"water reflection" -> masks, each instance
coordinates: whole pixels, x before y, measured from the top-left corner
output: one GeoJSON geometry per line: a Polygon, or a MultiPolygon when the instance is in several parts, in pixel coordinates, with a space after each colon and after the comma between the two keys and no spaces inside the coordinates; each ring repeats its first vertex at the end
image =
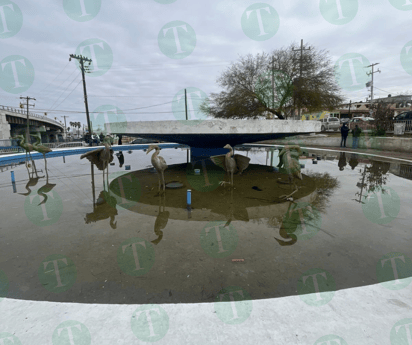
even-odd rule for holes
{"type": "Polygon", "coordinates": [[[116,206],[117,204],[117,200],[111,193],[110,188],[107,192],[106,190],[101,191],[97,200],[97,202],[95,198],[95,180],[94,167],[92,162],[91,165],[91,179],[93,199],[93,212],[87,213],[84,219],[86,224],[103,220],[110,219],[109,223],[112,229],[117,229],[117,221],[115,221],[115,218],[118,214],[116,206]]]}
{"type": "Polygon", "coordinates": [[[170,212],[165,210],[165,200],[166,196],[164,195],[159,195],[159,208],[158,212],[159,212],[158,216],[156,218],[154,226],[154,233],[158,236],[155,240],[151,241],[152,243],[156,245],[162,240],[163,236],[163,231],[167,225],[170,214],[170,212]]]}
{"type": "Polygon", "coordinates": [[[31,190],[30,187],[32,188],[36,186],[39,180],[40,179],[45,177],[43,176],[38,176],[37,168],[33,165],[33,168],[31,174],[30,172],[27,168],[28,174],[29,179],[25,186],[25,188],[27,191],[27,193],[19,193],[20,195],[27,196],[31,194],[31,190]],[[37,176],[35,177],[34,178],[34,173],[37,176]]]}
{"type": "Polygon", "coordinates": [[[361,190],[354,195],[358,196],[360,197],[356,201],[363,204],[366,203],[362,200],[362,196],[366,199],[370,193],[374,193],[380,191],[385,192],[383,186],[386,185],[388,177],[389,177],[390,163],[386,162],[377,161],[373,160],[369,165],[365,164],[363,171],[363,173],[360,169],[361,177],[358,183],[355,185],[361,190]]]}

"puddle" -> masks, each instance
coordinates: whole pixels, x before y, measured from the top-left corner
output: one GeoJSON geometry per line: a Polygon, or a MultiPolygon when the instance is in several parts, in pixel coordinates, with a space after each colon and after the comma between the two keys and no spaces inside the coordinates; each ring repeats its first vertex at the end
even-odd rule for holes
{"type": "Polygon", "coordinates": [[[193,166],[186,163],[186,150],[165,149],[160,151],[169,166],[165,173],[165,182],[184,185],[180,188],[167,188],[164,194],[158,192],[158,176],[150,166],[150,155],[142,151],[125,154],[122,168],[116,156],[109,170],[109,188],[104,183],[102,172],[76,155],[48,159],[48,174],[44,173],[44,160],[35,160],[39,175],[30,176],[24,164],[11,167],[0,172],[0,185],[2,198],[0,234],[0,296],[31,300],[90,303],[175,303],[214,302],[219,291],[230,286],[242,287],[253,299],[289,296],[301,293],[302,275],[315,269],[324,270],[334,281],[334,290],[380,283],[388,284],[396,278],[389,263],[390,258],[405,257],[405,261],[393,259],[399,264],[397,273],[399,278],[412,276],[408,263],[412,257],[410,220],[411,214],[412,166],[395,160],[380,160],[363,155],[333,153],[320,150],[307,150],[301,159],[303,180],[293,179],[298,189],[291,202],[279,197],[294,191],[286,173],[272,169],[279,164],[276,150],[273,155],[262,147],[247,151],[235,151],[251,158],[249,167],[240,175],[234,175],[234,188],[218,184],[229,179],[223,170],[210,162],[193,166]],[[191,189],[191,207],[187,206],[187,189],[191,189]],[[11,169],[15,176],[15,194],[11,182],[11,169]],[[379,265],[388,270],[383,273],[379,271],[379,265]]]}

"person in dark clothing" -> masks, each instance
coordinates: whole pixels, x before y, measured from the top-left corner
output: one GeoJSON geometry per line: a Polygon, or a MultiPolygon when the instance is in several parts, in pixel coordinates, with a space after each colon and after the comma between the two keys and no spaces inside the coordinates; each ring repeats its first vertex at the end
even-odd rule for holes
{"type": "Polygon", "coordinates": [[[118,145],[122,145],[122,135],[118,135],[119,139],[118,141],[118,145]]]}
{"type": "Polygon", "coordinates": [[[354,170],[358,164],[358,156],[355,154],[351,154],[349,161],[349,165],[351,166],[352,170],[354,170]]]}
{"type": "Polygon", "coordinates": [[[346,142],[349,131],[349,128],[348,128],[346,123],[344,123],[341,128],[341,142],[340,146],[341,148],[343,143],[343,147],[346,147],[346,142]]]}
{"type": "Polygon", "coordinates": [[[355,125],[355,129],[352,130],[353,140],[353,144],[352,148],[356,149],[358,146],[359,138],[362,132],[362,130],[357,126],[359,125],[355,125]]]}
{"type": "Polygon", "coordinates": [[[117,158],[118,156],[119,164],[120,169],[123,165],[124,163],[124,156],[122,152],[123,151],[118,151],[120,152],[116,154],[117,158]]]}
{"type": "MultiPolygon", "coordinates": [[[[343,171],[345,166],[347,165],[346,158],[346,154],[345,152],[341,152],[340,155],[338,163],[339,169],[341,171],[343,171]]],[[[345,139],[346,141],[346,138],[345,139]]]]}

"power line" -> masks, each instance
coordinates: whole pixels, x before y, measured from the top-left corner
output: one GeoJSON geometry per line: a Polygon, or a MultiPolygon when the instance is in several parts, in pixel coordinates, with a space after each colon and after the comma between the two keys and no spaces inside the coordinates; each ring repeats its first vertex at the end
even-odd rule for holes
{"type": "Polygon", "coordinates": [[[53,109],[54,104],[58,103],[57,102],[63,94],[70,86],[77,78],[80,74],[80,71],[79,74],[75,76],[75,77],[66,88],[60,95],[52,105],[53,106],[51,106],[49,111],[53,109]]]}
{"type": "Polygon", "coordinates": [[[51,85],[57,78],[66,68],[69,64],[71,62],[68,62],[64,67],[54,79],[43,89],[38,93],[41,93],[51,85]]]}
{"type": "Polygon", "coordinates": [[[68,95],[64,98],[62,102],[59,103],[56,107],[56,108],[62,104],[77,88],[81,82],[82,81],[81,79],[78,83],[68,95]]]}

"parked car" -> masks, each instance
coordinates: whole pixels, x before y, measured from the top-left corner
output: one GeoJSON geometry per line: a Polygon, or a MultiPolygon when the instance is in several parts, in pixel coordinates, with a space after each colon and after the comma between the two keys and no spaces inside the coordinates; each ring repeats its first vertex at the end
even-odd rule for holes
{"type": "Polygon", "coordinates": [[[350,118],[341,118],[340,121],[341,124],[346,123],[350,121],[350,118]]]}
{"type": "Polygon", "coordinates": [[[405,131],[412,131],[412,111],[407,111],[409,112],[404,112],[399,114],[394,117],[394,123],[406,123],[405,127],[405,131]]]}
{"type": "Polygon", "coordinates": [[[157,142],[157,140],[151,139],[141,138],[137,138],[130,143],[131,144],[141,144],[152,143],[157,142]]]}
{"type": "Polygon", "coordinates": [[[327,130],[333,130],[338,131],[340,127],[340,122],[338,118],[334,117],[329,117],[319,120],[322,123],[321,130],[323,132],[327,130]]]}
{"type": "Polygon", "coordinates": [[[369,117],[354,117],[348,122],[348,126],[351,130],[355,128],[356,125],[363,130],[371,130],[375,128],[375,121],[373,118],[369,117]]]}

